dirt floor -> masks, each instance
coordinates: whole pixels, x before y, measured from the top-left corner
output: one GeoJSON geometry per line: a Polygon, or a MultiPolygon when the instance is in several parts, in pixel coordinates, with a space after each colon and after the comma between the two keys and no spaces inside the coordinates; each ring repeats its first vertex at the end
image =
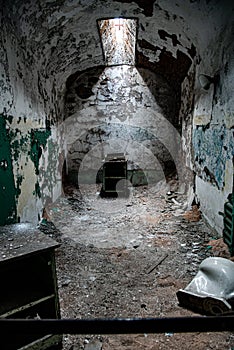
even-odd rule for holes
{"type": "MultiPolygon", "coordinates": [[[[88,186],[82,189],[83,201],[78,190],[67,188],[67,194],[51,206],[44,215],[48,220],[45,231],[61,243],[56,256],[61,314],[62,318],[79,318],[166,317],[195,316],[196,314],[179,306],[175,292],[186,286],[197,272],[200,262],[211,255],[229,257],[226,247],[204,222],[197,207],[188,213],[184,195],[176,192],[176,182],[171,180],[169,184],[161,183],[155,188],[139,187],[133,188],[128,199],[102,199],[98,197],[96,186],[88,186]]],[[[234,335],[227,332],[217,333],[158,334],[83,336],[64,335],[63,350],[123,350],[192,349],[196,350],[213,349],[234,349],[234,335]]]]}

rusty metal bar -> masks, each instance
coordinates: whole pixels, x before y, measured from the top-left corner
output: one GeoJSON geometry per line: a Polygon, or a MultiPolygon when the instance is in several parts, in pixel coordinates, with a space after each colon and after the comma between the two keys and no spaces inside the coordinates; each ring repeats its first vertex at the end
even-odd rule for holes
{"type": "Polygon", "coordinates": [[[33,320],[27,319],[0,319],[0,335],[12,334],[37,334],[41,335],[52,334],[126,334],[153,333],[168,333],[207,332],[234,331],[234,316],[202,316],[200,317],[158,318],[148,318],[144,319],[138,318],[112,319],[58,319],[60,320],[50,319],[33,320]]]}

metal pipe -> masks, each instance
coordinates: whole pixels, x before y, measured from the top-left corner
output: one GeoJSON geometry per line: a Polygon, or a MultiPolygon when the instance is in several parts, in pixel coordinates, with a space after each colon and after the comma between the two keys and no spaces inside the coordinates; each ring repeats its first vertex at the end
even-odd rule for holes
{"type": "Polygon", "coordinates": [[[1,335],[10,334],[38,334],[42,335],[51,334],[126,334],[153,333],[176,333],[199,332],[209,332],[234,331],[234,316],[203,316],[201,317],[190,317],[168,318],[149,318],[143,319],[137,318],[115,319],[61,319],[57,320],[53,319],[42,319],[38,320],[22,319],[0,319],[0,331],[1,335]]]}

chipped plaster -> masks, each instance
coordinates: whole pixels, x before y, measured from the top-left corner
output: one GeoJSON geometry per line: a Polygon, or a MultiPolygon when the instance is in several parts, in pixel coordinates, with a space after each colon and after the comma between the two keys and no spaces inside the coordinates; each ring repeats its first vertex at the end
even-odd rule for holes
{"type": "MultiPolygon", "coordinates": [[[[178,91],[182,82],[180,121],[181,125],[185,164],[197,174],[197,196],[203,207],[204,215],[217,221],[218,215],[216,206],[209,207],[209,198],[202,196],[202,189],[212,188],[214,195],[218,195],[220,208],[224,205],[227,185],[227,174],[232,174],[234,99],[233,20],[233,4],[228,0],[212,2],[204,1],[197,2],[160,0],[148,7],[140,1],[111,1],[93,0],[82,2],[61,0],[56,2],[39,2],[35,0],[23,1],[20,4],[14,0],[3,0],[0,40],[1,44],[0,83],[1,96],[0,112],[12,117],[12,122],[7,121],[7,126],[10,130],[14,161],[13,171],[17,193],[21,219],[37,219],[44,204],[23,185],[32,180],[29,169],[33,169],[33,164],[28,153],[30,149],[30,131],[47,127],[48,121],[51,127],[51,135],[42,151],[38,166],[39,177],[33,186],[38,182],[44,193],[53,198],[61,193],[60,174],[61,164],[67,152],[66,138],[61,124],[65,116],[63,104],[67,78],[78,71],[81,72],[92,67],[104,65],[96,19],[122,16],[137,17],[139,22],[137,45],[137,52],[143,66],[150,68],[153,64],[178,91]],[[202,92],[198,83],[198,74],[219,75],[219,82],[213,91],[202,92]],[[181,63],[181,71],[188,75],[173,75],[178,59],[181,63]],[[44,180],[47,175],[52,178],[50,182],[44,180]],[[192,63],[191,70],[187,72],[188,65],[192,63]],[[56,158],[56,162],[50,158],[52,154],[56,158]],[[53,164],[50,169],[48,162],[53,164]],[[182,63],[186,63],[185,70],[182,63]]],[[[76,124],[78,129],[81,125],[79,121],[89,115],[89,122],[95,121],[97,109],[95,105],[85,108],[76,124]]],[[[133,122],[142,125],[140,111],[133,122]]],[[[124,124],[130,120],[123,114],[124,124]]]]}

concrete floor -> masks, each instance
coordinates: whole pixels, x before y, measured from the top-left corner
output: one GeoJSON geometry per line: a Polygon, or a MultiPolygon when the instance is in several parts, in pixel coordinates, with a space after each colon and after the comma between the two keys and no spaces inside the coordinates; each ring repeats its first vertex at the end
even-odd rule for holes
{"type": "MultiPolygon", "coordinates": [[[[153,190],[146,187],[135,187],[129,198],[120,200],[116,199],[102,199],[97,196],[98,189],[94,185],[83,188],[83,199],[75,188],[67,188],[67,195],[62,197],[47,210],[48,216],[57,229],[54,235],[61,243],[56,257],[57,261],[59,292],[62,318],[142,317],[193,316],[194,313],[179,306],[175,292],[186,286],[197,272],[200,262],[209,256],[227,254],[223,249],[212,251],[210,241],[217,238],[216,234],[206,225],[196,207],[191,211],[186,211],[187,205],[185,196],[176,192],[176,181],[172,180],[168,184],[162,183],[153,190]],[[175,191],[169,196],[168,191],[175,191]]],[[[105,336],[64,336],[63,350],[84,350],[171,349],[231,349],[234,345],[232,333],[219,333],[139,335],[105,336]]]]}

